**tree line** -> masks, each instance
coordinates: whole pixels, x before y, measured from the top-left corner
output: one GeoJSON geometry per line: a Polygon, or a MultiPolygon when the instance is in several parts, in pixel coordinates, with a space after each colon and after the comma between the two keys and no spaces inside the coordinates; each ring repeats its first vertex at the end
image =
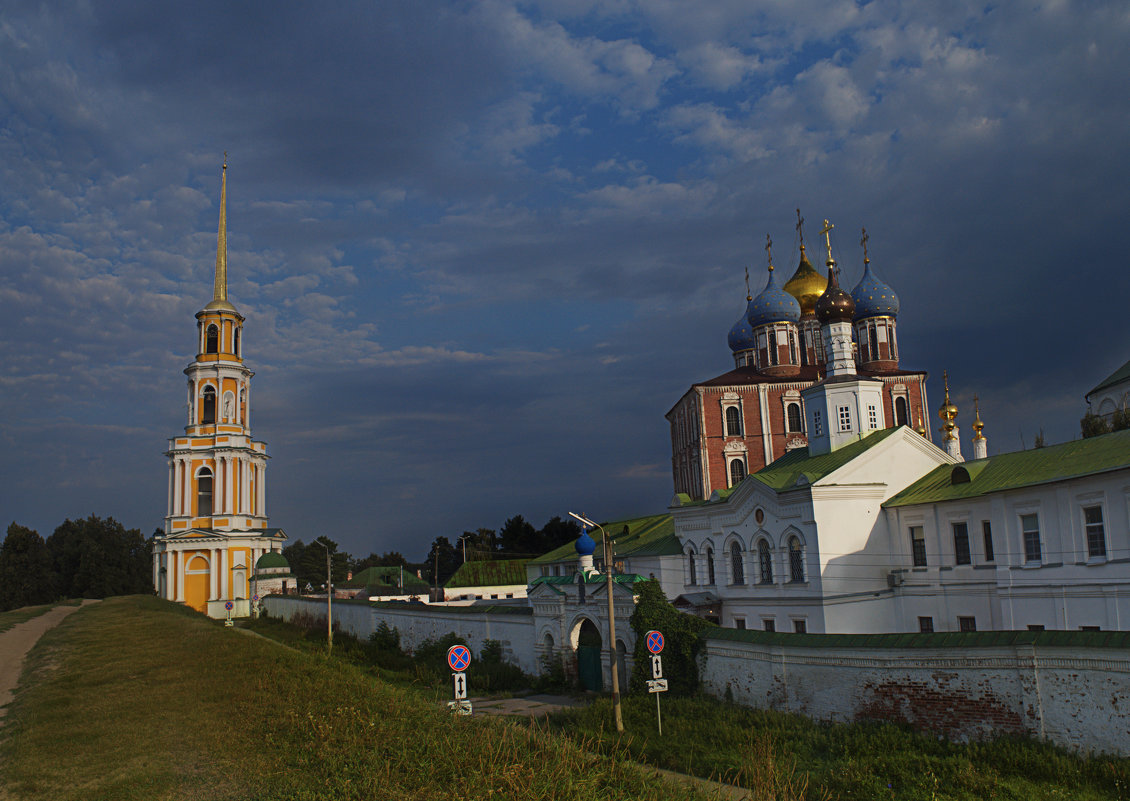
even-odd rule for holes
{"type": "Polygon", "coordinates": [[[581,528],[577,523],[554,516],[538,530],[519,514],[506,520],[499,530],[479,528],[474,531],[465,531],[452,542],[447,536],[436,536],[423,562],[411,562],[398,550],[356,558],[340,548],[339,544],[323,535],[307,544],[300,539],[282,550],[301,587],[323,588],[326,582],[328,551],[331,556],[331,571],[335,585],[344,582],[350,573],[355,574],[371,566],[386,567],[401,567],[434,585],[443,585],[465,561],[532,558],[574,541],[580,536],[581,528]]]}
{"type": "Polygon", "coordinates": [[[66,520],[45,540],[36,530],[12,523],[0,548],[0,611],[31,605],[48,603],[64,598],[96,598],[153,591],[151,541],[146,541],[139,529],[127,529],[114,519],[91,516],[80,520],[66,520]]]}

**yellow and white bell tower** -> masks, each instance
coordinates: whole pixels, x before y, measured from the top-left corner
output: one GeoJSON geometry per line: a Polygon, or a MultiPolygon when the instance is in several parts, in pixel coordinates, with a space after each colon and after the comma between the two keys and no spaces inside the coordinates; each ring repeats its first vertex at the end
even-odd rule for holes
{"type": "Polygon", "coordinates": [[[287,535],[280,529],[268,527],[266,483],[267,444],[252,439],[250,427],[250,381],[254,373],[244,365],[242,331],[244,318],[227,299],[226,187],[226,156],[222,172],[218,240],[213,299],[197,314],[196,359],[183,371],[188,379],[185,435],[168,440],[168,501],[164,532],[154,543],[154,586],[159,596],[184,603],[213,617],[228,617],[227,602],[232,602],[231,617],[249,615],[255,563],[264,552],[280,551],[287,535]]]}

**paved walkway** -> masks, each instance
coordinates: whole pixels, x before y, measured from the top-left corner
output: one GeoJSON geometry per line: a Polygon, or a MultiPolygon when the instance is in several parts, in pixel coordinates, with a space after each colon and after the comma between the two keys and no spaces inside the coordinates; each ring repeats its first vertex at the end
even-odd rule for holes
{"type": "Polygon", "coordinates": [[[586,706],[590,701],[585,698],[565,695],[534,694],[526,696],[507,698],[489,698],[483,697],[470,699],[474,715],[497,715],[539,718],[568,707],[586,706]]]}
{"type": "MultiPolygon", "coordinates": [[[[19,624],[0,634],[0,724],[7,712],[7,706],[13,699],[13,694],[18,684],[25,657],[43,634],[79,608],[78,606],[58,606],[43,614],[19,624]]],[[[82,605],[90,604],[97,601],[86,599],[82,605]]]]}

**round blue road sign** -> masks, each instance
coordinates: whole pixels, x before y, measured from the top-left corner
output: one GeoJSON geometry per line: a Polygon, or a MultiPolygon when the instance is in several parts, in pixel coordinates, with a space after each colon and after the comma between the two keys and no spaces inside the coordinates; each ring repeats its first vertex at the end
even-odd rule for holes
{"type": "Polygon", "coordinates": [[[466,670],[469,665],[471,656],[469,649],[464,645],[455,645],[450,647],[447,653],[447,661],[452,670],[459,672],[466,670]]]}
{"type": "Polygon", "coordinates": [[[230,600],[225,603],[225,609],[230,612],[233,608],[233,604],[230,600]]]}
{"type": "Polygon", "coordinates": [[[646,643],[648,651],[654,654],[658,654],[663,650],[665,642],[663,634],[656,630],[650,630],[646,636],[646,643]]]}

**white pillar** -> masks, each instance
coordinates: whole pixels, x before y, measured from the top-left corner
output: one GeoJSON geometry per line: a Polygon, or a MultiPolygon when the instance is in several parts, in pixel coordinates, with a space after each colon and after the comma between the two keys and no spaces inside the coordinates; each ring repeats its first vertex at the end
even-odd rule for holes
{"type": "Polygon", "coordinates": [[[983,436],[973,439],[973,457],[975,460],[987,458],[987,439],[983,436]]]}
{"type": "Polygon", "coordinates": [[[250,479],[251,475],[251,464],[249,459],[245,457],[240,460],[241,478],[241,486],[240,501],[242,513],[245,513],[249,511],[251,504],[250,487],[251,483],[250,479]]]}
{"type": "Polygon", "coordinates": [[[155,592],[159,592],[160,588],[159,583],[160,553],[154,549],[153,556],[153,585],[155,592]]]}
{"type": "Polygon", "coordinates": [[[191,458],[188,457],[182,460],[183,468],[182,513],[186,516],[192,517],[192,469],[191,458]]]}
{"type": "Polygon", "coordinates": [[[179,602],[184,602],[185,560],[185,554],[179,550],[176,554],[176,600],[179,602]]]}
{"type": "Polygon", "coordinates": [[[964,461],[961,451],[959,436],[959,428],[955,425],[952,431],[952,435],[948,436],[944,443],[946,451],[953,458],[960,462],[964,461]]]}
{"type": "Polygon", "coordinates": [[[210,579],[209,600],[213,601],[218,599],[218,586],[219,572],[217,562],[219,551],[215,548],[211,548],[209,556],[210,579]]]}
{"type": "Polygon", "coordinates": [[[227,600],[230,598],[228,580],[228,551],[226,547],[220,550],[220,584],[221,600],[227,600]]]}
{"type": "Polygon", "coordinates": [[[258,513],[260,517],[267,517],[266,494],[265,469],[265,463],[260,462],[258,469],[259,473],[258,480],[258,513]]]}
{"type": "Polygon", "coordinates": [[[168,484],[167,511],[166,517],[173,515],[173,497],[175,489],[174,464],[174,460],[170,459],[166,461],[169,469],[168,484]]]}

